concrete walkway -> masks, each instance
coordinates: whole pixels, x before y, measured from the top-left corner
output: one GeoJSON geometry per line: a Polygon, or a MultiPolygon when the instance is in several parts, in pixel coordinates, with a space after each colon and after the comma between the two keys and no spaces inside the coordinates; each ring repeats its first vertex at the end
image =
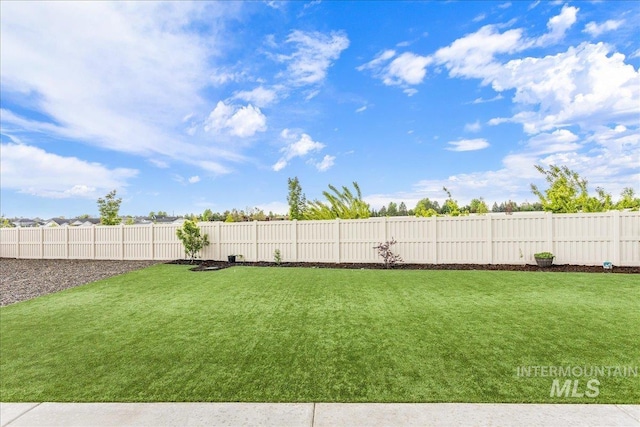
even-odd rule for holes
{"type": "Polygon", "coordinates": [[[0,427],[79,426],[152,426],[156,427],[175,426],[300,426],[304,427],[345,426],[468,426],[640,426],[640,405],[552,404],[455,404],[451,403],[421,404],[283,403],[0,403],[0,427]]]}

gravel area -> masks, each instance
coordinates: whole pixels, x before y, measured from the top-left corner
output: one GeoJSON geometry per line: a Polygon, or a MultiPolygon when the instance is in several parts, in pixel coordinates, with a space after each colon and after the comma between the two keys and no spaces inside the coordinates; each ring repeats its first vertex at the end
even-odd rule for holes
{"type": "Polygon", "coordinates": [[[140,269],[159,263],[161,261],[109,261],[87,260],[50,260],[1,258],[0,263],[0,306],[5,306],[14,303],[35,298],[39,296],[56,292],[102,279],[140,269]]]}

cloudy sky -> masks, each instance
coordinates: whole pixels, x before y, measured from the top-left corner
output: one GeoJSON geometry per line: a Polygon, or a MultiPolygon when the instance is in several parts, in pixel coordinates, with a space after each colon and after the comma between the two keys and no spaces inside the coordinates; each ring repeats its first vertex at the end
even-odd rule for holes
{"type": "Polygon", "coordinates": [[[371,206],[404,201],[410,208],[423,197],[443,201],[445,185],[462,204],[477,196],[489,201],[535,201],[528,184],[543,182],[533,165],[567,165],[589,180],[590,189],[600,186],[617,196],[625,186],[640,190],[640,2],[461,1],[457,2],[263,2],[133,2],[2,2],[0,60],[1,213],[6,216],[45,217],[97,214],[96,199],[116,188],[123,201],[120,213],[136,215],[161,210],[177,214],[258,206],[266,211],[286,213],[287,177],[298,176],[308,199],[318,198],[328,184],[345,185],[357,180],[371,206]]]}

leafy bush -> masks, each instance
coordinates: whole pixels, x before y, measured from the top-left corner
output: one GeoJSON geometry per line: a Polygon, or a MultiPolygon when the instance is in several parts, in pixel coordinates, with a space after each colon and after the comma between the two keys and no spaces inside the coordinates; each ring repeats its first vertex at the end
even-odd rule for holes
{"type": "Polygon", "coordinates": [[[540,253],[533,254],[535,258],[546,259],[554,258],[554,255],[550,252],[540,252],[540,253]]]}
{"type": "Polygon", "coordinates": [[[393,239],[384,243],[380,243],[374,247],[378,252],[379,256],[383,257],[385,268],[392,268],[395,264],[399,262],[403,262],[403,259],[399,255],[395,254],[391,251],[391,246],[397,243],[395,239],[391,238],[393,239]]]}
{"type": "Polygon", "coordinates": [[[274,252],[274,262],[278,265],[280,265],[282,261],[282,257],[281,252],[279,249],[275,249],[274,252]]]}
{"type": "Polygon", "coordinates": [[[191,264],[193,261],[200,251],[202,249],[210,244],[207,234],[202,235],[199,227],[194,221],[186,220],[181,227],[176,232],[177,236],[182,242],[185,249],[185,254],[188,259],[189,257],[191,264]]]}

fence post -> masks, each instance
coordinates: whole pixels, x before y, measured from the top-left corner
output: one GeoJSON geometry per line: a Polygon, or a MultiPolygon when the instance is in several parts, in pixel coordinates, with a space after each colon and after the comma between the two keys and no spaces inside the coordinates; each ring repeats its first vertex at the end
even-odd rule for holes
{"type": "Polygon", "coordinates": [[[615,266],[620,265],[620,252],[621,246],[620,236],[621,232],[620,227],[620,211],[616,210],[611,212],[613,221],[612,228],[613,236],[612,240],[613,250],[613,258],[611,261],[615,266]]]}
{"type": "Polygon", "coordinates": [[[487,253],[487,260],[488,264],[493,264],[493,244],[492,221],[492,215],[486,214],[486,229],[487,237],[486,235],[487,253]]]}
{"type": "Polygon", "coordinates": [[[297,248],[298,244],[297,239],[298,234],[297,231],[298,224],[297,223],[297,219],[293,219],[291,223],[293,227],[292,234],[292,256],[293,262],[298,262],[298,253],[297,248]]]}
{"type": "Polygon", "coordinates": [[[254,237],[254,261],[257,262],[258,260],[258,221],[254,219],[253,223],[254,237]]]}
{"type": "Polygon", "coordinates": [[[16,246],[17,244],[17,249],[16,254],[17,252],[17,258],[19,259],[21,258],[20,243],[20,236],[22,228],[23,227],[18,227],[17,230],[17,239],[16,246]]]}
{"type": "Polygon", "coordinates": [[[154,235],[155,231],[154,230],[154,224],[153,221],[150,225],[150,254],[151,260],[155,260],[154,235]]]}
{"type": "Polygon", "coordinates": [[[92,226],[91,239],[91,249],[92,253],[91,255],[91,259],[96,259],[96,241],[97,227],[94,223],[92,226]]]}
{"type": "Polygon", "coordinates": [[[69,248],[70,242],[69,244],[70,237],[69,226],[66,227],[65,236],[65,255],[66,259],[69,259],[69,248]]]}
{"type": "Polygon", "coordinates": [[[43,259],[44,257],[44,227],[40,227],[40,257],[38,258],[43,259]]]}
{"type": "Polygon", "coordinates": [[[429,223],[429,227],[433,249],[433,253],[432,260],[433,264],[438,264],[438,248],[437,225],[437,215],[432,217],[428,218],[429,223]]]}
{"type": "Polygon", "coordinates": [[[221,225],[220,221],[216,221],[215,224],[216,239],[215,243],[217,255],[214,255],[214,259],[221,260],[222,260],[221,251],[221,225]]]}
{"type": "Polygon", "coordinates": [[[341,256],[340,252],[341,248],[340,233],[340,219],[336,218],[334,225],[335,242],[336,250],[335,248],[336,256],[336,263],[340,263],[341,261],[341,256]]]}
{"type": "Polygon", "coordinates": [[[125,258],[125,241],[124,224],[121,223],[120,225],[120,229],[121,249],[121,260],[124,260],[125,258]]]}

